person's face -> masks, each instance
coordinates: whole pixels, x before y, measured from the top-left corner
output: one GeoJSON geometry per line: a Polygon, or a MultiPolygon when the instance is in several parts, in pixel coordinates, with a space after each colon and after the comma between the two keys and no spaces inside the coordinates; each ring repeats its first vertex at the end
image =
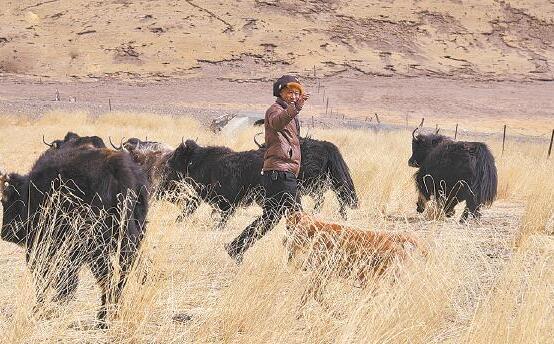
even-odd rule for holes
{"type": "Polygon", "coordinates": [[[290,103],[296,102],[300,97],[301,95],[299,90],[287,87],[280,92],[281,97],[285,102],[290,103]]]}

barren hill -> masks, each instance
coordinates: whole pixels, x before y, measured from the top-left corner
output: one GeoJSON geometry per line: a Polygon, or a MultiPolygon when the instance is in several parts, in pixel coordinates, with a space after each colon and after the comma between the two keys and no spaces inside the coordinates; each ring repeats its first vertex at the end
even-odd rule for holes
{"type": "Polygon", "coordinates": [[[285,69],[309,76],[315,72],[319,76],[350,72],[372,75],[433,76],[482,80],[554,80],[554,2],[550,0],[523,0],[413,1],[263,0],[209,1],[205,0],[163,1],[112,0],[108,1],[72,0],[4,0],[0,13],[0,72],[46,76],[61,79],[69,77],[152,77],[157,78],[214,75],[231,80],[261,80],[285,69]]]}

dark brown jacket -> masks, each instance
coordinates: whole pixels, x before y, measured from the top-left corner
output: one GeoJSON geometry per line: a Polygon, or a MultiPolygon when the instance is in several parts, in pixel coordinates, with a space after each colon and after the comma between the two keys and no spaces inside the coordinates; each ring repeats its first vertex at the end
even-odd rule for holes
{"type": "Polygon", "coordinates": [[[281,99],[279,97],[276,102],[266,111],[265,118],[265,141],[267,148],[264,157],[263,171],[268,171],[272,170],[290,172],[298,176],[300,168],[301,153],[299,139],[299,123],[296,117],[299,113],[296,109],[294,105],[289,105],[281,99]]]}

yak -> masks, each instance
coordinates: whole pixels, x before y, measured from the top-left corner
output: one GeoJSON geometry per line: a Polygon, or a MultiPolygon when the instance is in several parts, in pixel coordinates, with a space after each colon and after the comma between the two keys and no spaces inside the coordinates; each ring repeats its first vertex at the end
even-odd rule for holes
{"type": "MultiPolygon", "coordinates": [[[[337,196],[339,203],[339,212],[343,219],[347,219],[346,206],[353,208],[358,208],[358,199],[348,166],[344,160],[337,146],[332,143],[327,141],[314,139],[310,137],[300,137],[301,155],[301,166],[298,178],[299,184],[299,191],[301,195],[309,195],[315,199],[314,211],[318,213],[323,205],[325,191],[330,189],[334,191],[337,196]]],[[[258,143],[255,136],[254,141],[261,151],[265,153],[265,144],[258,143]]]]}
{"type": "Polygon", "coordinates": [[[43,135],[43,143],[48,146],[52,149],[59,149],[63,147],[77,147],[100,148],[107,148],[104,142],[101,137],[95,136],[81,136],[73,132],[68,132],[63,139],[54,140],[50,143],[46,142],[43,135]]]}
{"type": "Polygon", "coordinates": [[[146,218],[148,210],[148,184],[146,175],[128,154],[103,148],[91,150],[89,146],[61,145],[56,149],[48,149],[36,161],[27,175],[0,173],[0,191],[3,210],[3,220],[0,232],[1,239],[25,247],[28,267],[42,284],[37,283],[37,299],[39,307],[44,301],[47,289],[51,288],[55,291],[54,301],[67,301],[74,297],[78,282],[78,276],[80,268],[88,264],[101,289],[101,307],[98,313],[99,327],[106,328],[108,304],[117,304],[146,229],[146,218]],[[84,218],[80,226],[74,226],[77,218],[84,218]],[[111,288],[110,281],[116,278],[115,287],[111,288]],[[65,254],[61,260],[61,251],[65,254]]]}
{"type": "MultiPolygon", "coordinates": [[[[184,176],[186,181],[192,184],[197,194],[188,205],[184,217],[195,211],[201,200],[205,200],[223,214],[217,228],[223,228],[228,219],[239,205],[249,205],[256,201],[260,205],[263,201],[262,170],[265,148],[240,152],[236,152],[226,147],[216,146],[202,147],[192,140],[187,140],[177,148],[167,162],[169,168],[176,173],[184,176]]],[[[304,138],[301,143],[303,157],[299,177],[300,192],[316,196],[316,208],[321,205],[324,191],[326,186],[325,181],[330,181],[331,186],[337,192],[341,206],[341,215],[346,216],[344,209],[345,204],[356,208],[358,201],[354,187],[348,168],[336,146],[327,142],[304,138]]]]}
{"type": "Polygon", "coordinates": [[[165,152],[174,150],[170,146],[156,141],[148,141],[148,137],[144,141],[137,138],[130,138],[121,144],[120,147],[116,147],[112,144],[113,148],[120,150],[123,148],[128,151],[163,151],[165,152]]]}
{"type": "Polygon", "coordinates": [[[412,155],[409,159],[408,165],[419,169],[414,176],[415,181],[419,194],[416,210],[421,213],[425,210],[426,203],[432,195],[439,203],[447,217],[452,217],[455,213],[454,207],[459,203],[465,200],[465,207],[460,220],[465,221],[469,215],[480,217],[480,208],[484,205],[490,206],[496,197],[497,189],[497,171],[494,158],[486,144],[479,142],[454,141],[447,137],[436,133],[415,135],[417,128],[412,133],[412,155]]]}
{"type": "Polygon", "coordinates": [[[179,201],[178,194],[178,183],[181,179],[179,175],[167,167],[167,161],[173,152],[171,147],[162,143],[154,141],[143,141],[137,138],[130,138],[117,147],[110,141],[113,148],[120,151],[127,151],[135,162],[146,172],[151,188],[151,195],[157,199],[164,197],[168,200],[176,202],[179,201]]]}
{"type": "Polygon", "coordinates": [[[186,182],[190,184],[196,193],[182,216],[186,216],[195,211],[202,199],[221,212],[222,216],[217,228],[223,228],[230,217],[239,205],[248,205],[256,201],[261,203],[263,187],[261,181],[261,172],[263,161],[263,153],[258,150],[236,152],[227,147],[217,146],[201,147],[193,140],[188,140],[179,145],[171,155],[167,162],[167,166],[176,173],[183,176],[186,182]]]}

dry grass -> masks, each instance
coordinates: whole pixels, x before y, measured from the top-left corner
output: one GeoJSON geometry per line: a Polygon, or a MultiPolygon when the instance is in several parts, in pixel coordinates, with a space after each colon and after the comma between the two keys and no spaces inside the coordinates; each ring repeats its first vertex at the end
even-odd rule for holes
{"type": "MultiPolygon", "coordinates": [[[[551,304],[554,279],[553,262],[554,242],[551,236],[553,223],[553,162],[545,159],[544,147],[522,143],[508,146],[504,157],[500,158],[500,142],[488,142],[497,158],[500,197],[493,207],[484,211],[482,220],[460,226],[455,219],[427,220],[415,213],[416,194],[411,177],[414,171],[407,166],[410,150],[410,132],[381,133],[341,130],[315,130],[314,137],[333,141],[338,145],[350,166],[360,199],[361,209],[349,212],[348,225],[379,230],[410,230],[429,245],[431,254],[427,260],[400,266],[401,272],[395,284],[388,280],[374,281],[364,289],[357,288],[350,280],[334,277],[327,280],[322,303],[311,300],[301,309],[300,299],[316,272],[300,270],[288,264],[282,243],[283,223],[262,239],[248,252],[242,265],[238,266],[226,255],[222,245],[233,238],[261,211],[255,207],[240,209],[224,231],[214,231],[210,208],[204,205],[185,222],[175,223],[179,208],[165,201],[153,201],[149,214],[149,227],[142,249],[141,268],[148,267],[149,274],[143,286],[136,277],[129,281],[119,313],[108,331],[91,328],[99,303],[99,292],[90,273],[84,268],[75,300],[66,306],[51,305],[48,314],[35,314],[32,309],[35,303],[33,282],[24,262],[24,251],[12,244],[0,242],[0,342],[19,343],[41,342],[122,343],[153,342],[161,343],[202,342],[263,343],[330,342],[390,343],[477,342],[547,342],[554,329],[554,315],[551,304]],[[184,323],[172,322],[172,316],[185,313],[192,316],[192,320],[184,323]]],[[[81,134],[99,134],[102,138],[128,136],[147,137],[176,145],[184,138],[199,138],[200,144],[225,144],[238,150],[253,148],[251,139],[256,130],[249,128],[229,136],[214,136],[190,119],[141,114],[119,113],[93,118],[84,113],[53,113],[34,121],[26,118],[1,117],[5,125],[0,128],[0,166],[2,170],[27,172],[36,158],[45,148],[41,141],[42,134],[51,139],[62,137],[69,129],[81,134]]],[[[335,197],[328,193],[320,218],[340,223],[335,197]]],[[[312,201],[305,198],[306,207],[310,208],[312,201]]]]}

